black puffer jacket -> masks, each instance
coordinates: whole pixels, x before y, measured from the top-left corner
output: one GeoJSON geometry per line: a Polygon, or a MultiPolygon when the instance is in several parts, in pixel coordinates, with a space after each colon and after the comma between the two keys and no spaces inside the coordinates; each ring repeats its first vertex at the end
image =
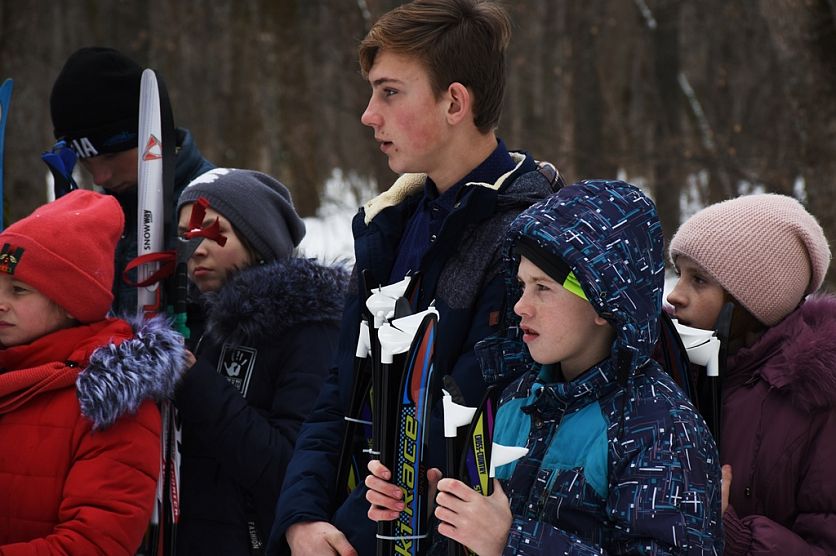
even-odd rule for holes
{"type": "Polygon", "coordinates": [[[325,267],[310,259],[296,258],[248,268],[237,274],[217,292],[204,296],[207,319],[205,332],[196,349],[197,363],[188,371],[177,392],[175,401],[182,426],[181,501],[182,512],[178,536],[178,554],[250,554],[250,521],[265,542],[272,523],[277,498],[301,423],[313,406],[336,349],[348,271],[339,267],[325,267]]]}

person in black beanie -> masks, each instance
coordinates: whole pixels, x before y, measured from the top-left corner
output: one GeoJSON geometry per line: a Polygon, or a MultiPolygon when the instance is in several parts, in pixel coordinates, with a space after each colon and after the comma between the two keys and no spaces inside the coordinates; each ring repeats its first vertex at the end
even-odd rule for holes
{"type": "MultiPolygon", "coordinates": [[[[117,247],[113,310],[117,314],[132,314],[137,311],[136,288],[122,282],[122,272],[127,263],[137,256],[137,196],[138,166],[137,161],[140,84],[143,68],[134,61],[115,49],[103,47],[85,47],[76,51],[68,58],[55,81],[50,96],[50,107],[55,139],[64,141],[75,151],[83,167],[90,173],[93,183],[103,188],[105,192],[116,197],[123,209],[126,221],[125,232],[117,247]]],[[[177,148],[174,190],[170,197],[176,200],[183,189],[190,181],[215,166],[201,156],[188,130],[178,128],[176,132],[177,148]]],[[[175,237],[173,233],[166,241],[166,248],[173,248],[175,237]]]]}

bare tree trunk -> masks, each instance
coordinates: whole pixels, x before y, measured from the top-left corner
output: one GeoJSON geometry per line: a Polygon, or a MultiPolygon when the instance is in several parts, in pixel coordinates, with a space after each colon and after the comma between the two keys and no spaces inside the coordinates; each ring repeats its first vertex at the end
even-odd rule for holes
{"type": "MultiPolygon", "coordinates": [[[[539,159],[555,161],[566,178],[614,177],[618,170],[654,189],[667,235],[678,225],[677,187],[687,178],[704,184],[698,202],[721,200],[753,186],[791,194],[796,176],[804,176],[809,205],[836,242],[836,196],[831,194],[836,161],[834,71],[836,12],[834,0],[761,0],[755,2],[636,0],[632,2],[530,0],[506,3],[515,28],[509,53],[507,98],[499,132],[512,148],[526,148],[539,159]]],[[[395,178],[360,119],[370,88],[359,75],[356,48],[372,21],[403,0],[182,0],[53,2],[0,0],[0,78],[13,77],[17,81],[6,134],[6,175],[9,222],[19,219],[45,200],[46,169],[38,155],[53,144],[48,93],[66,58],[77,48],[96,44],[115,47],[144,65],[161,70],[167,81],[178,126],[190,128],[202,152],[216,164],[265,170],[286,182],[304,215],[317,209],[325,180],[338,168],[356,184],[372,178],[382,190],[395,178]]]]}
{"type": "Polygon", "coordinates": [[[680,192],[685,178],[681,163],[682,159],[681,126],[681,107],[682,97],[679,86],[680,65],[679,60],[679,4],[664,2],[655,11],[655,17],[658,24],[653,34],[654,72],[657,92],[661,109],[657,112],[654,124],[654,141],[655,145],[653,181],[656,203],[663,226],[664,239],[667,245],[680,222],[680,192]]]}
{"type": "Polygon", "coordinates": [[[600,0],[590,0],[583,3],[570,3],[570,17],[574,17],[575,25],[570,29],[572,45],[571,59],[569,63],[572,72],[571,101],[574,106],[575,120],[573,130],[573,137],[575,149],[575,168],[579,179],[600,178],[614,178],[618,168],[605,149],[605,128],[607,117],[599,71],[599,42],[604,31],[603,18],[605,7],[600,0]]]}
{"type": "MultiPolygon", "coordinates": [[[[833,5],[825,0],[760,0],[760,9],[770,29],[781,68],[781,76],[799,132],[801,142],[802,174],[805,180],[809,208],[817,217],[830,241],[836,241],[836,196],[834,190],[836,171],[836,157],[833,152],[836,145],[836,48],[836,21],[833,16],[833,5]]],[[[827,278],[830,288],[836,287],[836,277],[831,269],[827,278]]]]}

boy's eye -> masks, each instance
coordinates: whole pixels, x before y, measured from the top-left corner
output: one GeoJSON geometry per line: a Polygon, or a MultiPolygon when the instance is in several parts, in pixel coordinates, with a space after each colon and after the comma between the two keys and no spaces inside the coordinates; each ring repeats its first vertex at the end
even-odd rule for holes
{"type": "Polygon", "coordinates": [[[386,89],[383,89],[383,94],[385,97],[389,97],[394,95],[398,92],[396,90],[388,88],[384,88],[386,89]]]}
{"type": "Polygon", "coordinates": [[[21,286],[13,286],[13,292],[16,294],[21,294],[28,293],[29,289],[25,287],[21,286]]]}

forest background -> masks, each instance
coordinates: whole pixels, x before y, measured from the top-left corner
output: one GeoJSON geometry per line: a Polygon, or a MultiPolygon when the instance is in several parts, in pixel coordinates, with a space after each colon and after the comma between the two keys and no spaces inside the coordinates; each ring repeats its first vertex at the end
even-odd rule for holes
{"type": "MultiPolygon", "coordinates": [[[[554,162],[566,180],[619,177],[641,185],[655,198],[668,239],[682,219],[700,206],[744,193],[766,191],[795,195],[819,218],[831,243],[836,241],[836,0],[506,0],[514,25],[509,57],[505,107],[498,132],[510,148],[523,148],[539,159],[554,162]]],[[[260,169],[286,182],[302,215],[315,216],[331,183],[354,190],[360,200],[375,190],[387,188],[394,178],[368,129],[359,122],[370,92],[357,67],[356,47],[376,17],[402,2],[385,0],[0,0],[0,78],[13,77],[15,89],[6,130],[6,196],[8,221],[17,220],[45,201],[46,168],[39,156],[54,143],[49,114],[50,87],[67,57],[80,46],[109,45],[162,72],[171,94],[176,125],[191,129],[203,154],[216,165],[260,169]]],[[[828,285],[836,286],[832,269],[828,285]]]]}

